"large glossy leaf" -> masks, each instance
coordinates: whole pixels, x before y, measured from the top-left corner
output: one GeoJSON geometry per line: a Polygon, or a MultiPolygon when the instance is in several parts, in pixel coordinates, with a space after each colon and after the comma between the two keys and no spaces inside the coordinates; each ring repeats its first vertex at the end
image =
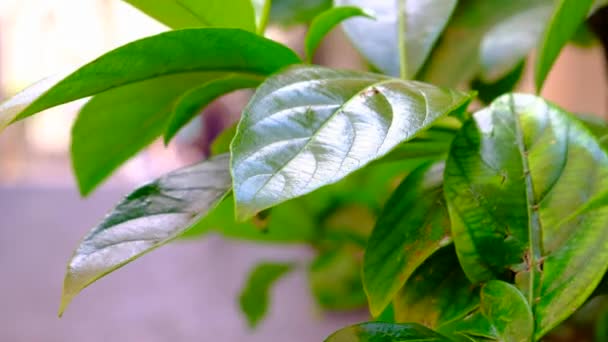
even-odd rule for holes
{"type": "Polygon", "coordinates": [[[378,316],[386,307],[419,265],[437,250],[451,242],[449,219],[443,197],[442,185],[443,179],[443,163],[431,167],[431,164],[424,165],[409,175],[395,191],[389,200],[378,220],[371,236],[368,241],[364,259],[363,276],[363,281],[370,305],[370,309],[373,316],[378,316]]]}
{"type": "Polygon", "coordinates": [[[415,322],[436,330],[456,341],[475,341],[481,338],[485,341],[514,341],[529,342],[533,333],[534,323],[530,309],[524,297],[516,287],[500,281],[491,281],[480,288],[471,285],[459,265],[453,247],[448,247],[440,250],[421,265],[399,293],[394,303],[395,318],[399,322],[415,322]]]}
{"type": "Polygon", "coordinates": [[[72,130],[71,154],[74,172],[81,194],[87,195],[120,165],[163,133],[173,106],[183,93],[200,84],[218,77],[219,73],[185,73],[166,76],[132,84],[110,90],[96,96],[83,107],[76,120],[72,130]]]}
{"type": "Polygon", "coordinates": [[[366,0],[337,0],[336,5],[347,5],[361,7],[376,18],[376,20],[354,19],[343,24],[345,31],[355,46],[376,68],[389,75],[399,76],[401,72],[401,67],[405,65],[406,74],[409,78],[415,76],[424,63],[456,6],[457,0],[424,0],[412,1],[402,0],[388,1],[366,0]]]}
{"type": "Polygon", "coordinates": [[[561,50],[576,32],[587,16],[593,5],[594,0],[560,0],[557,5],[546,29],[538,51],[539,55],[536,60],[535,77],[536,92],[540,92],[543,84],[551,68],[558,56],[561,50]]]}
{"type": "Polygon", "coordinates": [[[168,122],[164,136],[165,144],[168,144],[178,131],[200,113],[201,109],[205,107],[214,100],[221,96],[233,91],[246,88],[255,88],[262,80],[258,77],[241,74],[235,75],[228,75],[224,77],[213,79],[187,92],[176,102],[168,122]]]}
{"type": "Polygon", "coordinates": [[[251,0],[232,0],[228,1],[222,0],[123,0],[162,23],[174,29],[206,27],[241,28],[255,33],[256,28],[255,15],[251,0]]]}
{"type": "Polygon", "coordinates": [[[247,319],[249,326],[253,328],[262,320],[268,309],[270,298],[270,292],[274,284],[283,276],[293,268],[294,265],[282,263],[262,263],[257,265],[251,272],[248,277],[247,283],[240,293],[239,300],[240,307],[247,319]]]}
{"type": "Polygon", "coordinates": [[[517,286],[524,292],[534,309],[538,338],[564,319],[586,300],[608,268],[608,241],[603,237],[608,235],[608,209],[605,205],[608,191],[608,157],[596,140],[577,120],[562,110],[534,96],[517,94],[502,96],[488,108],[475,114],[473,119],[466,124],[454,140],[446,166],[444,187],[452,223],[452,231],[459,258],[468,277],[475,283],[515,273],[517,286]]]}
{"type": "Polygon", "coordinates": [[[351,6],[341,6],[332,8],[320,14],[312,21],[305,40],[305,50],[308,63],[311,62],[315,52],[323,38],[337,25],[341,22],[350,18],[358,16],[372,18],[360,8],[351,6]]]}
{"type": "Polygon", "coordinates": [[[220,202],[230,190],[229,155],[221,155],[202,163],[167,174],[154,182],[138,189],[121,201],[108,216],[85,236],[71,258],[68,264],[60,310],[60,316],[72,299],[83,289],[98,279],[151,251],[173,240],[202,218],[220,202]]]}
{"type": "Polygon", "coordinates": [[[83,67],[57,83],[53,80],[40,83],[23,91],[15,97],[0,105],[0,123],[6,124],[29,116],[48,108],[137,82],[160,78],[168,75],[207,72],[219,72],[242,73],[262,77],[290,64],[298,63],[299,59],[293,51],[284,46],[251,33],[236,29],[201,28],[167,32],[131,43],[110,52],[83,67]]]}
{"type": "Polygon", "coordinates": [[[515,68],[537,44],[552,10],[553,0],[517,0],[503,1],[469,0],[459,2],[452,19],[446,28],[442,38],[434,49],[422,73],[420,78],[431,83],[444,86],[455,86],[468,81],[481,72],[483,79],[487,82],[497,81],[515,68]]]}
{"type": "Polygon", "coordinates": [[[322,186],[334,183],[350,173],[383,156],[399,144],[415,137],[417,133],[429,127],[439,118],[466,105],[471,98],[469,94],[439,88],[419,82],[394,79],[376,74],[348,71],[340,71],[317,67],[291,67],[269,78],[258,90],[246,108],[231,146],[232,156],[232,168],[237,215],[241,219],[246,219],[258,212],[287,200],[310,192],[322,186]]]}
{"type": "Polygon", "coordinates": [[[409,341],[416,342],[451,342],[451,340],[442,335],[420,325],[416,324],[400,324],[380,322],[367,322],[344,328],[336,332],[327,338],[324,342],[405,342],[409,341]]]}

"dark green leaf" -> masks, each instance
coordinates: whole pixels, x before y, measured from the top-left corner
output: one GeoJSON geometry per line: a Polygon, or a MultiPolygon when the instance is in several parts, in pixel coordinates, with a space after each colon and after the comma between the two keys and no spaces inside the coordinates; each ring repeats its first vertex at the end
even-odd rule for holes
{"type": "Polygon", "coordinates": [[[361,16],[373,19],[370,15],[366,13],[361,9],[357,7],[347,6],[342,7],[334,7],[320,14],[313,20],[311,24],[305,40],[305,50],[308,62],[312,61],[315,51],[322,40],[333,28],[341,22],[350,18],[358,16],[361,16]]]}
{"type": "Polygon", "coordinates": [[[385,207],[377,222],[369,241],[365,252],[363,272],[363,281],[370,305],[370,309],[373,316],[378,316],[386,307],[419,265],[437,250],[451,242],[449,219],[443,197],[442,185],[443,181],[443,162],[432,167],[430,163],[422,166],[408,176],[395,191],[385,207]]]}
{"type": "Polygon", "coordinates": [[[519,82],[523,74],[525,67],[525,63],[523,60],[514,70],[510,72],[502,78],[494,82],[486,82],[481,78],[476,78],[471,84],[471,88],[477,91],[477,96],[483,103],[488,104],[500,96],[513,91],[519,82]]]}
{"type": "Polygon", "coordinates": [[[281,263],[261,263],[254,268],[249,275],[246,285],[242,290],[239,299],[240,307],[247,319],[249,326],[253,328],[262,320],[268,309],[270,298],[270,292],[273,286],[278,280],[292,269],[294,265],[281,263]]]}
{"type": "Polygon", "coordinates": [[[296,63],[300,60],[293,51],[284,46],[251,33],[236,29],[203,28],[167,32],[131,43],[112,51],[83,67],[66,78],[56,83],[52,80],[41,83],[27,89],[15,97],[0,105],[0,122],[3,126],[11,122],[22,119],[48,108],[130,84],[176,74],[211,72],[242,73],[261,77],[270,74],[287,65],[296,63]]]}
{"type": "Polygon", "coordinates": [[[438,119],[458,108],[464,107],[471,100],[471,95],[441,88],[418,82],[395,79],[376,74],[348,71],[340,71],[317,67],[291,67],[269,78],[258,90],[244,111],[242,119],[231,147],[232,155],[232,168],[238,219],[246,219],[260,211],[292,198],[300,196],[326,185],[334,183],[350,173],[381,157],[403,142],[413,138],[419,132],[429,127],[438,119]]]}
{"type": "Polygon", "coordinates": [[[516,283],[533,307],[537,325],[536,336],[540,337],[564,319],[584,302],[599,282],[608,267],[608,248],[604,237],[608,235],[608,207],[605,206],[608,192],[608,157],[594,137],[574,118],[560,109],[533,95],[505,95],[494,102],[490,107],[475,114],[453,141],[452,149],[446,165],[444,188],[452,222],[452,231],[461,263],[468,277],[475,283],[515,273],[516,283]]]}
{"type": "Polygon", "coordinates": [[[316,260],[311,265],[309,276],[310,285],[314,296],[320,307],[327,310],[350,310],[366,306],[366,297],[363,288],[360,274],[361,262],[354,252],[345,246],[334,248],[327,252],[320,254],[316,260]]]}
{"type": "Polygon", "coordinates": [[[401,324],[378,322],[367,322],[344,328],[336,332],[326,339],[325,342],[405,342],[409,341],[416,342],[452,342],[449,339],[429,329],[417,324],[401,324]]]}
{"type": "Polygon", "coordinates": [[[255,32],[256,28],[254,9],[250,0],[232,0],[228,1],[222,0],[123,0],[162,23],[174,29],[205,27],[239,28],[253,32],[255,32]]]}
{"type": "Polygon", "coordinates": [[[311,21],[319,14],[332,7],[332,0],[272,0],[272,5],[270,15],[270,22],[288,26],[298,24],[307,23],[311,21]]]}
{"type": "Polygon", "coordinates": [[[85,236],[69,261],[64,286],[60,310],[60,315],[73,298],[83,289],[95,281],[145,254],[175,239],[214,208],[230,190],[229,155],[222,155],[196,165],[167,174],[154,182],[136,190],[119,203],[105,219],[85,236]]]}
{"type": "Polygon", "coordinates": [[[166,126],[167,119],[175,103],[183,93],[200,84],[217,77],[218,73],[181,73],[157,78],[112,89],[96,96],[83,107],[76,120],[72,130],[71,152],[73,168],[81,194],[87,195],[119,166],[162,134],[166,126]]]}
{"type": "Polygon", "coordinates": [[[394,1],[360,0],[337,0],[336,5],[348,5],[360,7],[375,17],[375,21],[360,19],[353,19],[343,24],[345,31],[357,49],[378,69],[387,74],[395,76],[400,76],[400,67],[405,63],[408,78],[415,76],[424,63],[448,21],[456,5],[457,0],[437,0],[415,1],[400,0],[394,1]]]}
{"type": "Polygon", "coordinates": [[[546,29],[542,40],[538,49],[539,55],[536,60],[535,75],[535,82],[537,93],[541,90],[544,82],[550,70],[562,49],[579,28],[586,18],[593,5],[594,0],[559,0],[546,29]]]}
{"type": "Polygon", "coordinates": [[[240,89],[257,87],[262,80],[258,77],[242,74],[228,75],[222,78],[213,79],[185,93],[176,103],[173,109],[173,113],[169,119],[164,136],[165,144],[168,144],[178,131],[200,113],[201,110],[214,100],[221,96],[233,91],[240,89]]]}
{"type": "Polygon", "coordinates": [[[518,0],[502,1],[471,0],[460,1],[450,22],[447,26],[441,40],[437,44],[419,78],[434,84],[452,87],[469,81],[479,73],[486,82],[491,82],[500,79],[515,68],[537,44],[553,7],[553,0],[518,0]]]}

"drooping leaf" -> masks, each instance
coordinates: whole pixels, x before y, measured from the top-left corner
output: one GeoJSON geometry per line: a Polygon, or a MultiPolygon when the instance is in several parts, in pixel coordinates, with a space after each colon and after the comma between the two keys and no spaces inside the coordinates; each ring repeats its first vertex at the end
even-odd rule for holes
{"type": "Polygon", "coordinates": [[[260,211],[292,198],[300,196],[326,185],[334,183],[350,173],[381,157],[403,142],[413,138],[416,134],[432,125],[437,119],[465,106],[470,100],[470,94],[438,88],[424,83],[389,78],[382,75],[350,71],[340,71],[318,67],[291,67],[269,78],[258,90],[246,108],[231,146],[233,180],[238,219],[246,219],[260,211]]]}
{"type": "Polygon", "coordinates": [[[394,296],[405,283],[418,266],[440,248],[451,242],[449,219],[443,197],[442,185],[443,179],[443,162],[432,167],[430,163],[422,166],[408,176],[395,191],[389,200],[378,220],[371,236],[368,241],[364,259],[363,274],[363,281],[370,305],[370,310],[373,316],[378,316],[392,300],[394,296]]]}
{"type": "Polygon", "coordinates": [[[283,276],[293,269],[293,264],[277,263],[260,263],[252,270],[248,277],[247,283],[240,293],[239,300],[240,308],[245,315],[248,323],[251,328],[256,327],[263,318],[268,310],[270,302],[270,292],[274,284],[283,276]]]}
{"type": "Polygon", "coordinates": [[[315,52],[323,38],[339,23],[351,18],[359,16],[368,18],[369,19],[374,19],[372,17],[360,8],[351,6],[340,6],[331,8],[315,17],[311,24],[305,39],[305,52],[307,57],[307,61],[311,62],[315,52]]]}
{"type": "Polygon", "coordinates": [[[364,0],[336,0],[336,4],[342,6],[350,5],[362,8],[377,19],[373,21],[364,19],[353,19],[343,24],[345,31],[357,49],[378,69],[387,74],[399,77],[401,64],[406,62],[407,77],[415,76],[424,63],[448,21],[457,3],[457,0],[435,0],[413,1],[402,0],[390,1],[364,0]]]}
{"type": "Polygon", "coordinates": [[[60,310],[60,316],[73,298],[83,289],[100,278],[153,250],[175,239],[212,210],[230,190],[229,155],[221,155],[199,164],[170,173],[149,184],[138,189],[122,200],[104,220],[87,234],[78,246],[68,264],[60,310]]]}
{"type": "Polygon", "coordinates": [[[331,248],[326,252],[322,252],[315,260],[310,267],[309,274],[309,280],[312,293],[318,305],[325,310],[350,310],[364,307],[366,304],[366,297],[363,288],[360,275],[361,261],[354,253],[354,252],[345,246],[331,248]]]}
{"type": "Polygon", "coordinates": [[[251,76],[244,74],[237,74],[211,80],[187,92],[176,102],[164,133],[164,138],[165,144],[168,144],[178,131],[194,118],[202,109],[214,100],[221,96],[233,91],[246,88],[255,88],[262,80],[258,77],[251,76]]]}
{"type": "Polygon", "coordinates": [[[262,77],[272,73],[283,67],[300,61],[293,51],[282,45],[248,32],[236,29],[201,28],[167,32],[130,43],[106,54],[56,83],[49,81],[43,82],[25,90],[12,99],[0,105],[0,123],[4,125],[24,118],[49,108],[134,83],[176,74],[211,72],[244,73],[262,77]]]}
{"type": "Polygon", "coordinates": [[[523,60],[514,70],[510,72],[502,78],[493,82],[485,82],[482,78],[478,77],[471,82],[471,88],[477,91],[477,96],[483,103],[488,104],[500,96],[513,91],[519,82],[523,74],[525,67],[525,63],[523,60]]]}
{"type": "Polygon", "coordinates": [[[207,81],[218,77],[218,73],[185,73],[165,76],[112,89],[96,96],[83,107],[76,120],[72,130],[71,153],[73,168],[81,194],[86,196],[119,166],[162,134],[172,108],[181,95],[189,89],[207,81]]]}
{"type": "Polygon", "coordinates": [[[420,325],[416,324],[402,324],[379,322],[366,322],[344,328],[336,332],[327,338],[324,342],[406,342],[410,341],[415,342],[452,342],[451,340],[442,335],[420,325]]]}
{"type": "Polygon", "coordinates": [[[576,32],[580,26],[585,20],[594,3],[594,0],[559,0],[555,8],[538,49],[539,55],[536,60],[535,75],[535,82],[537,93],[541,90],[544,82],[550,70],[557,58],[561,50],[576,32]]]}
{"type": "Polygon", "coordinates": [[[219,0],[123,0],[137,8],[151,17],[168,26],[174,29],[209,27],[238,28],[250,31],[255,33],[256,28],[255,15],[251,0],[231,0],[229,1],[219,0]]]}
{"type": "Polygon", "coordinates": [[[272,4],[270,14],[270,22],[286,26],[307,23],[313,20],[316,16],[332,7],[332,0],[308,0],[304,1],[300,0],[272,0],[272,4]]]}
{"type": "Polygon", "coordinates": [[[491,281],[481,287],[472,286],[462,271],[455,254],[454,248],[451,246],[441,249],[419,267],[399,293],[394,303],[395,317],[398,322],[415,322],[437,331],[457,341],[507,341],[530,342],[533,333],[534,323],[530,309],[524,297],[516,287],[500,281],[491,281]]]}
{"type": "Polygon", "coordinates": [[[605,205],[608,191],[608,157],[595,138],[574,118],[560,109],[534,96],[517,94],[503,96],[495,101],[490,107],[475,114],[454,139],[446,167],[444,187],[451,219],[453,236],[461,263],[468,277],[475,283],[515,274],[516,284],[526,295],[535,315],[537,339],[559,323],[583,303],[600,281],[608,266],[608,241],[602,237],[608,236],[608,209],[605,205]]]}
{"type": "Polygon", "coordinates": [[[502,78],[516,67],[538,43],[553,6],[553,0],[518,0],[502,1],[470,0],[460,1],[441,39],[437,44],[420,75],[421,79],[437,85],[452,87],[471,80],[480,73],[483,81],[492,82],[502,78]]]}

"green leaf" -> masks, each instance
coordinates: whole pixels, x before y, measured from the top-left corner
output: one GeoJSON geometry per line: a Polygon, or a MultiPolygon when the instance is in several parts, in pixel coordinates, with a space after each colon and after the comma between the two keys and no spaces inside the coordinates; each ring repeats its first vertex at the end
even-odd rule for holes
{"type": "Polygon", "coordinates": [[[363,271],[363,281],[370,305],[370,309],[373,316],[378,316],[386,307],[419,265],[441,247],[451,242],[449,219],[443,197],[442,185],[443,181],[443,163],[431,167],[432,164],[426,164],[410,174],[395,191],[389,200],[379,218],[368,242],[365,253],[363,271]]]}
{"type": "Polygon", "coordinates": [[[502,78],[493,82],[486,82],[481,78],[474,79],[471,84],[471,88],[477,91],[477,96],[484,104],[489,104],[498,97],[514,90],[522,77],[525,67],[525,61],[520,62],[514,70],[510,72],[502,78]]]}
{"type": "Polygon", "coordinates": [[[175,239],[214,208],[230,190],[229,155],[222,155],[196,165],[170,173],[149,184],[138,189],[121,201],[108,216],[85,236],[75,251],[68,264],[59,314],[61,315],[72,299],[83,289],[102,277],[147,253],[175,239]]]}
{"type": "Polygon", "coordinates": [[[533,333],[534,323],[530,309],[524,297],[517,288],[504,282],[492,280],[480,288],[471,285],[458,263],[454,249],[452,246],[441,249],[419,267],[400,292],[394,303],[396,320],[420,323],[458,341],[476,341],[480,339],[491,341],[513,341],[530,342],[533,333]]]}
{"type": "Polygon", "coordinates": [[[538,49],[539,55],[536,60],[535,77],[535,83],[537,92],[541,91],[544,82],[548,74],[562,49],[566,44],[574,35],[580,26],[585,20],[594,3],[594,0],[559,0],[553,13],[550,21],[546,29],[542,40],[538,49]]]}
{"type": "Polygon", "coordinates": [[[553,7],[553,0],[518,0],[502,1],[471,0],[460,1],[441,39],[437,44],[420,75],[420,79],[442,86],[454,87],[464,82],[468,82],[480,73],[484,81],[491,82],[501,79],[518,65],[537,44],[553,7]]]}
{"type": "Polygon", "coordinates": [[[225,129],[215,138],[211,144],[210,149],[212,155],[216,155],[224,153],[230,153],[230,145],[233,138],[236,133],[237,125],[235,124],[225,129]]]}
{"type": "Polygon", "coordinates": [[[603,237],[608,235],[608,208],[606,202],[608,191],[608,157],[595,138],[576,119],[557,107],[531,95],[516,94],[503,96],[495,101],[490,107],[475,114],[454,139],[446,167],[444,189],[452,222],[452,232],[461,263],[468,277],[475,283],[515,275],[516,283],[531,303],[536,320],[536,336],[540,337],[563,320],[584,302],[599,282],[608,267],[608,243],[603,237]]]}
{"type": "Polygon", "coordinates": [[[255,15],[255,20],[258,34],[263,35],[269,20],[270,12],[272,4],[272,0],[251,0],[254,9],[255,15]]]}
{"type": "Polygon", "coordinates": [[[96,96],[83,107],[76,120],[72,130],[71,153],[73,168],[81,194],[86,196],[120,165],[154,140],[163,133],[171,109],[183,93],[210,79],[218,77],[218,73],[181,73],[157,78],[112,89],[96,96]]]}
{"type": "Polygon", "coordinates": [[[351,18],[359,16],[366,17],[369,19],[374,19],[371,16],[358,7],[348,6],[341,7],[336,7],[329,9],[315,17],[311,24],[305,39],[305,50],[307,58],[306,59],[309,63],[311,62],[315,52],[323,38],[339,23],[351,18]]]}
{"type": "Polygon", "coordinates": [[[123,0],[137,8],[148,15],[171,28],[176,29],[207,27],[238,28],[254,32],[256,31],[256,27],[254,9],[250,0],[232,0],[228,1],[220,0],[123,0]]]}
{"type": "Polygon", "coordinates": [[[189,91],[182,96],[175,105],[164,134],[164,138],[165,144],[168,144],[178,131],[194,118],[200,111],[214,100],[221,96],[233,91],[240,89],[257,87],[261,81],[261,78],[242,74],[237,74],[211,80],[189,91]]]}
{"type": "Polygon", "coordinates": [[[270,302],[269,293],[276,282],[294,268],[292,264],[278,263],[260,263],[252,270],[248,277],[246,285],[242,290],[239,299],[240,308],[245,315],[249,325],[252,328],[256,327],[263,318],[267,311],[270,302]]]}
{"type": "Polygon", "coordinates": [[[304,1],[300,0],[272,0],[272,4],[270,14],[270,22],[286,26],[307,23],[309,22],[319,14],[327,10],[332,7],[332,0],[308,0],[304,1]]]}
{"type": "Polygon", "coordinates": [[[350,173],[381,157],[403,142],[413,138],[419,132],[429,127],[438,119],[459,108],[466,106],[471,98],[470,94],[439,88],[419,82],[394,79],[377,74],[349,71],[340,71],[318,67],[296,66],[274,75],[261,85],[246,108],[231,146],[232,156],[232,166],[237,218],[246,219],[260,211],[292,198],[300,196],[326,185],[334,183],[350,173]]]}
{"type": "Polygon", "coordinates": [[[324,342],[405,342],[409,341],[416,342],[451,342],[451,340],[423,326],[416,324],[401,324],[378,322],[366,322],[344,328],[336,332],[327,338],[324,342]]]}
{"type": "Polygon", "coordinates": [[[354,252],[345,246],[331,248],[329,251],[321,253],[310,266],[309,275],[309,281],[313,295],[320,307],[327,310],[349,310],[361,308],[366,305],[366,297],[363,288],[360,274],[361,262],[354,252]]]}
{"type": "Polygon", "coordinates": [[[298,244],[309,243],[317,237],[317,227],[313,217],[303,207],[299,202],[290,201],[272,209],[268,217],[263,220],[253,220],[245,222],[237,222],[234,218],[234,208],[232,197],[228,196],[220,205],[203,220],[199,222],[180,237],[187,239],[198,238],[205,234],[214,232],[228,238],[263,243],[298,244]]]}
{"type": "Polygon", "coordinates": [[[402,63],[406,63],[407,78],[415,76],[424,63],[442,32],[457,4],[457,0],[437,0],[415,1],[400,0],[395,1],[359,0],[337,0],[335,4],[343,6],[347,5],[360,7],[375,17],[375,21],[360,19],[353,19],[343,24],[344,30],[356,48],[378,69],[387,74],[394,76],[399,76],[402,63]]]}
{"type": "Polygon", "coordinates": [[[208,72],[242,73],[247,75],[263,77],[274,72],[287,65],[296,63],[300,61],[293,51],[284,46],[251,33],[236,29],[201,28],[167,32],[130,43],[106,54],[81,68],[56,84],[54,79],[34,85],[6,102],[0,105],[0,130],[8,123],[22,119],[48,108],[131,84],[171,75],[208,72]]]}

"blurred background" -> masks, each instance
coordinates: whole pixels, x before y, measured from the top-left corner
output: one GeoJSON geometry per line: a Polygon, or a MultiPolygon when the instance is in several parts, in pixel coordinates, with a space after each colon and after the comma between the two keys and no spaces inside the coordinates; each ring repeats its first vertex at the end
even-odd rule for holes
{"type": "MultiPolygon", "coordinates": [[[[253,341],[319,341],[339,327],[365,319],[365,313],[323,315],[310,297],[304,274],[296,272],[279,282],[273,297],[269,316],[256,331],[250,331],[239,313],[236,299],[248,270],[259,261],[305,259],[310,257],[306,248],[258,246],[210,237],[200,241],[172,244],[119,271],[83,292],[61,320],[56,317],[65,263],[80,237],[101,218],[114,203],[135,186],[151,180],[165,172],[200,159],[218,128],[236,120],[248,94],[241,92],[225,97],[208,109],[207,114],[191,123],[167,149],[159,141],[126,164],[90,198],[80,200],[72,175],[69,157],[70,127],[81,102],[56,108],[9,127],[0,137],[0,290],[0,341],[168,341],[233,341],[245,339],[253,341]]],[[[111,49],[136,39],[164,31],[164,27],[119,0],[0,0],[0,99],[10,96],[26,86],[47,76],[73,69],[111,49]]],[[[601,47],[585,48],[569,46],[561,55],[544,88],[543,96],[573,112],[604,116],[608,113],[608,90],[601,47]]],[[[337,28],[325,41],[317,56],[318,63],[341,68],[362,68],[364,63],[337,28]]],[[[267,35],[300,51],[305,27],[295,26],[288,29],[271,26],[267,35]]],[[[520,91],[533,92],[532,74],[529,69],[519,87],[520,91]]]]}

